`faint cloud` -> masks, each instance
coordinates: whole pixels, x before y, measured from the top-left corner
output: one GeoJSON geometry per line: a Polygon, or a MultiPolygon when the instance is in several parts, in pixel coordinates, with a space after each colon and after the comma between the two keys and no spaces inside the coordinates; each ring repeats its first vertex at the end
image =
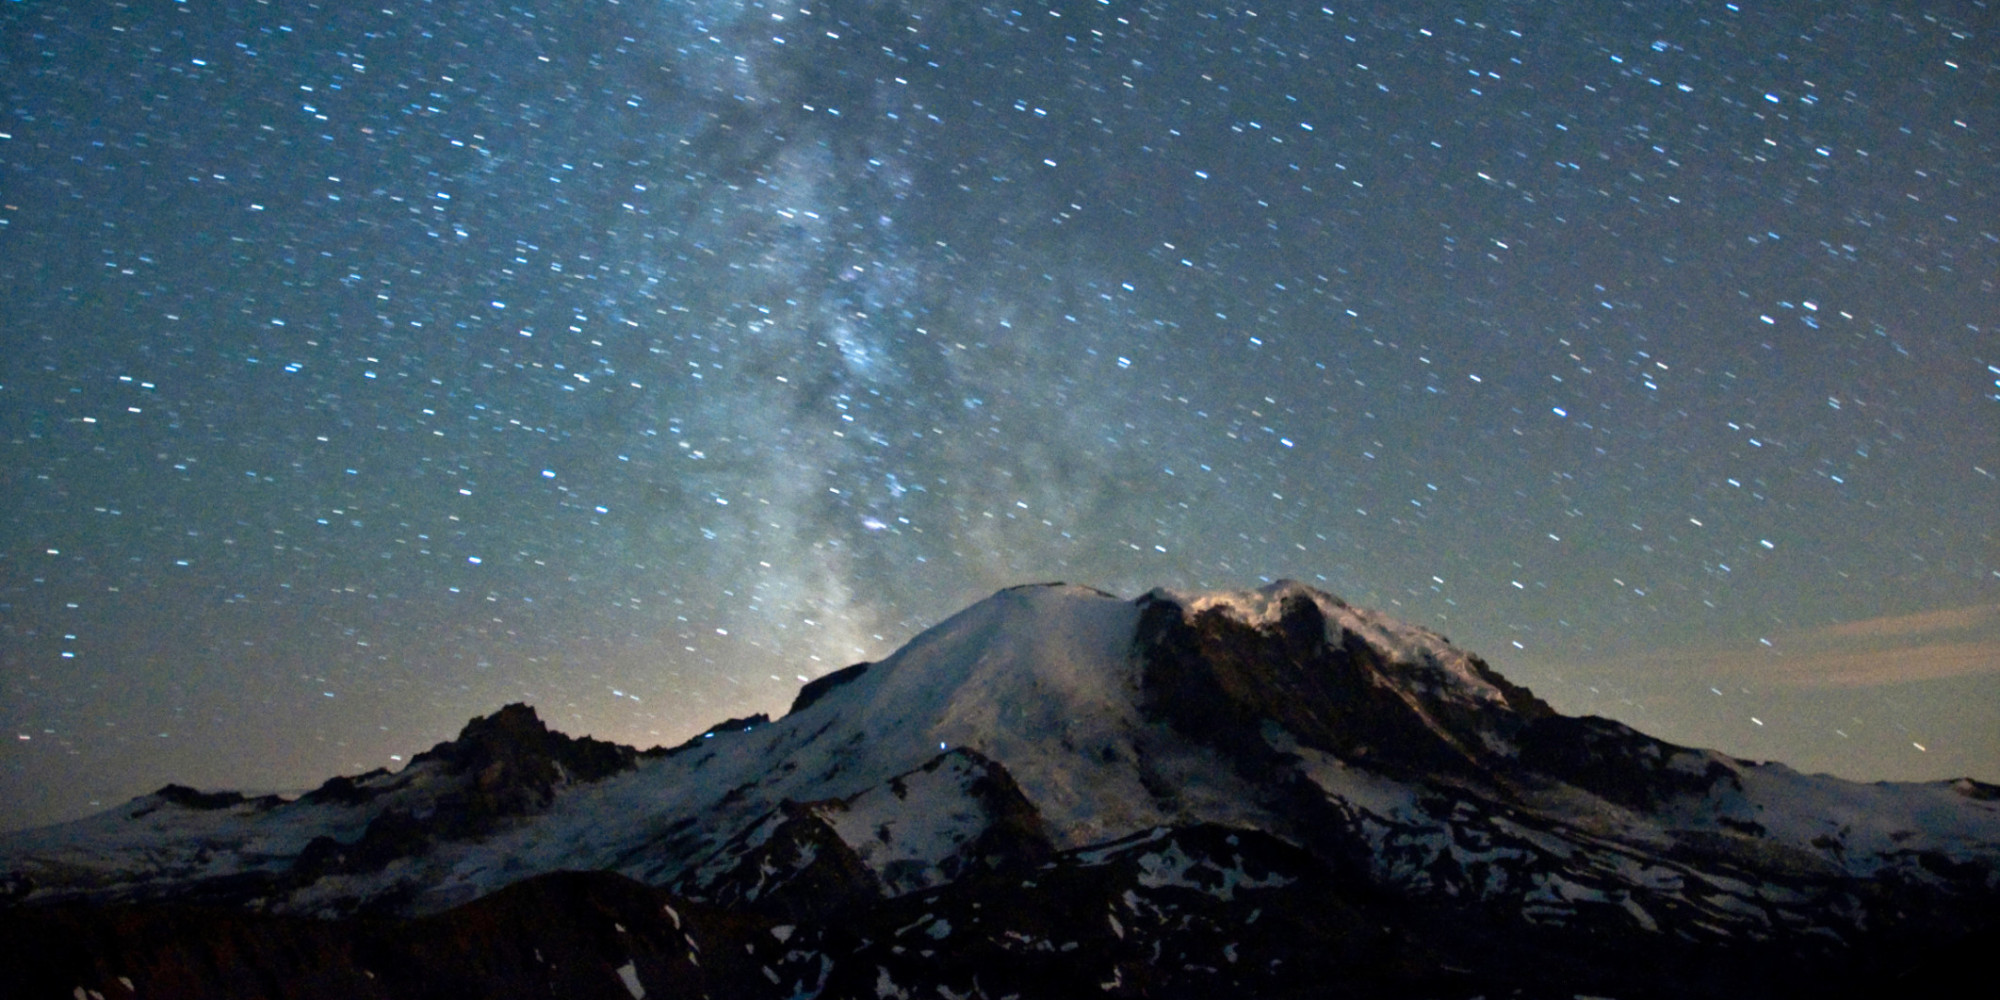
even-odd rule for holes
{"type": "Polygon", "coordinates": [[[1826,627],[1813,634],[1830,638],[1879,638],[1972,630],[2000,626],[2000,606],[1977,605],[1974,606],[1868,619],[1826,627]]]}
{"type": "Polygon", "coordinates": [[[2000,606],[1981,605],[1845,622],[1776,638],[1772,650],[1719,652],[1705,659],[1710,665],[1748,679],[1798,688],[1853,688],[1901,684],[2000,672],[2000,606]]]}
{"type": "Polygon", "coordinates": [[[1762,665],[1765,677],[1794,687],[1850,688],[1908,683],[2000,672],[2000,639],[1973,642],[1931,643],[1907,648],[1791,657],[1762,665]]]}

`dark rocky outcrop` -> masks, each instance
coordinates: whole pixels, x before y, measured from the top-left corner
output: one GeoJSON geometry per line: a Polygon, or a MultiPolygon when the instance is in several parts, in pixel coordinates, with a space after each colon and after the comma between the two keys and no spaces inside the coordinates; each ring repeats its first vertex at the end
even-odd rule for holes
{"type": "Polygon", "coordinates": [[[802,686],[786,714],[797,713],[814,704],[833,690],[857,679],[872,665],[863,661],[832,672],[815,679],[802,686]]]}
{"type": "Polygon", "coordinates": [[[982,772],[968,787],[969,796],[984,808],[987,826],[959,852],[969,864],[966,869],[951,874],[958,876],[977,870],[991,872],[1019,872],[1031,870],[1047,862],[1054,850],[1039,812],[1002,765],[966,747],[950,751],[972,760],[982,772]]]}
{"type": "Polygon", "coordinates": [[[1523,768],[1585,789],[1609,801],[1635,809],[1651,809],[1674,797],[1704,795],[1719,785],[1741,786],[1734,772],[1720,760],[1706,759],[1702,753],[1649,737],[1621,723],[1604,718],[1551,715],[1534,720],[1518,734],[1519,762],[1523,768]]]}
{"type": "Polygon", "coordinates": [[[204,792],[189,786],[171,783],[135,801],[137,808],[128,814],[132,818],[143,817],[166,805],[197,811],[215,811],[244,806],[257,810],[267,810],[284,804],[285,800],[273,794],[253,798],[234,791],[204,792]]]}
{"type": "Polygon", "coordinates": [[[786,920],[823,918],[881,898],[883,888],[874,873],[822,817],[818,804],[786,802],[781,807],[762,843],[751,849],[733,843],[730,848],[743,852],[736,866],[700,887],[683,882],[677,891],[726,907],[735,907],[786,920]]]}
{"type": "Polygon", "coordinates": [[[514,702],[491,715],[469,721],[456,740],[443,742],[411,759],[411,768],[433,760],[444,764],[448,774],[477,774],[476,786],[492,797],[495,812],[506,813],[545,799],[557,783],[590,783],[631,768],[638,754],[632,748],[587,737],[580,738],[549,730],[531,707],[514,702]]]}
{"type": "Polygon", "coordinates": [[[1986,783],[1967,777],[1963,777],[1952,781],[1951,786],[1957,793],[1975,801],[2000,801],[2000,785],[1986,783]]]}
{"type": "Polygon", "coordinates": [[[227,808],[248,801],[244,795],[236,791],[203,792],[188,786],[170,783],[153,793],[157,798],[184,808],[200,810],[213,810],[227,808]]]}
{"type": "Polygon", "coordinates": [[[371,785],[371,780],[389,775],[386,769],[378,768],[355,776],[335,776],[326,780],[317,788],[300,797],[300,801],[310,805],[322,804],[348,806],[361,805],[373,800],[384,789],[379,785],[371,785]]]}

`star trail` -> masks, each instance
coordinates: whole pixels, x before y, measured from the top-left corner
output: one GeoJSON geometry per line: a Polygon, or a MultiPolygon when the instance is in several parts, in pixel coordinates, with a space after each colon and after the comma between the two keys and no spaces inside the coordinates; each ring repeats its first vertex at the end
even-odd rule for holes
{"type": "Polygon", "coordinates": [[[0,7],[0,441],[6,496],[0,541],[0,826],[70,818],[166,783],[280,791],[399,761],[507,701],[528,700],[556,728],[648,747],[726,717],[782,710],[801,681],[893,648],[999,586],[1062,579],[1125,594],[1298,579],[1445,634],[1568,712],[1611,715],[1663,738],[1857,778],[2000,777],[2000,53],[1990,3],[1341,4],[832,2],[20,2],[0,7]]]}

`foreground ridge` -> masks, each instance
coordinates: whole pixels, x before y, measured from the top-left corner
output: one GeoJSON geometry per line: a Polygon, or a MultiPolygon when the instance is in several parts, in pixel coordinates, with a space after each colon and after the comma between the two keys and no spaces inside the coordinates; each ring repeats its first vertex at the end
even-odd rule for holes
{"type": "Polygon", "coordinates": [[[1084,982],[1109,995],[1396,996],[1682,996],[1863,995],[1971,964],[2000,914],[2000,788],[1973,781],[1863,785],[1669,744],[1607,719],[1566,717],[1442,637],[1289,580],[1251,591],[1152,592],[1132,601],[1062,583],[1012,588],[962,611],[878,663],[858,664],[806,684],[785,717],[732,719],[675,748],[646,751],[550,732],[528,705],[509,705],[391,773],[336,778],[293,802],[170,786],[84,821],[0,837],[0,938],[36,960],[0,972],[5,995],[230,995],[276,981],[278,996],[599,995],[857,996],[1073,996],[1084,982]]]}

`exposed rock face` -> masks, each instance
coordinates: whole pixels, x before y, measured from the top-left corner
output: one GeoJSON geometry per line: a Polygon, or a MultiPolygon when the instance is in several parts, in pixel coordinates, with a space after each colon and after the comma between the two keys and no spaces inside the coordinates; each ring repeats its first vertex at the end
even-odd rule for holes
{"type": "Polygon", "coordinates": [[[812,804],[785,802],[766,823],[746,831],[727,846],[719,862],[736,861],[703,882],[688,881],[679,887],[722,906],[770,914],[793,920],[824,918],[876,900],[884,893],[879,877],[812,804]]]}
{"type": "Polygon", "coordinates": [[[1638,810],[1654,809],[1673,799],[1705,796],[1723,786],[1741,792],[1741,782],[1724,759],[1657,740],[1615,721],[1601,718],[1551,715],[1534,721],[1519,734],[1521,766],[1587,791],[1617,805],[1638,810]]]}
{"type": "MultiPolygon", "coordinates": [[[[576,738],[550,731],[531,707],[516,702],[491,715],[467,723],[457,740],[441,743],[412,759],[412,767],[433,759],[442,762],[450,773],[476,773],[478,788],[487,792],[509,791],[500,795],[502,801],[520,801],[527,806],[546,802],[558,782],[592,782],[632,767],[636,753],[631,748],[586,737],[576,738]]],[[[496,811],[506,812],[510,806],[496,803],[496,811]]]]}
{"type": "Polygon", "coordinates": [[[170,783],[153,793],[161,802],[196,810],[213,810],[226,809],[248,803],[255,808],[266,809],[282,804],[283,800],[276,796],[267,796],[251,799],[237,792],[231,791],[205,793],[191,787],[170,783]]]}
{"type": "Polygon", "coordinates": [[[1410,665],[1399,665],[1353,630],[1328,620],[1313,595],[1301,592],[1282,597],[1273,621],[1253,624],[1217,607],[1191,614],[1176,601],[1155,595],[1144,599],[1136,643],[1146,664],[1141,682],[1146,710],[1191,736],[1252,756],[1268,755],[1262,728],[1275,723],[1303,745],[1351,760],[1372,760],[1387,772],[1491,779],[1499,750],[1530,721],[1553,716],[1553,710],[1526,690],[1506,681],[1475,656],[1466,659],[1475,676],[1498,695],[1483,705],[1440,696],[1435,685],[1416,683],[1410,665]]]}
{"type": "Polygon", "coordinates": [[[881,663],[852,666],[806,686],[784,719],[731,719],[672,749],[645,752],[550,732],[525,705],[477,720],[400,771],[336,779],[294,803],[171,786],[90,821],[0,838],[0,940],[35,960],[0,969],[0,995],[118,995],[171,996],[1077,996],[1861,996],[1921,988],[1910,976],[1974,968],[2000,914],[2000,789],[1977,782],[1859,785],[1668,744],[1606,719],[1568,719],[1446,640],[1292,583],[1250,593],[1149,594],[1134,603],[1063,585],[1009,589],[940,625],[881,663]]]}
{"type": "Polygon", "coordinates": [[[531,707],[518,703],[470,721],[455,740],[440,743],[413,758],[399,781],[380,771],[377,782],[329,781],[305,800],[355,805],[389,799],[367,824],[360,838],[348,844],[326,834],[309,841],[288,872],[287,883],[308,885],[328,876],[378,871],[399,860],[424,854],[440,842],[469,840],[545,810],[564,787],[597,781],[632,768],[640,755],[630,747],[550,731],[531,707]],[[395,795],[411,787],[413,774],[427,777],[422,795],[395,795]]]}

